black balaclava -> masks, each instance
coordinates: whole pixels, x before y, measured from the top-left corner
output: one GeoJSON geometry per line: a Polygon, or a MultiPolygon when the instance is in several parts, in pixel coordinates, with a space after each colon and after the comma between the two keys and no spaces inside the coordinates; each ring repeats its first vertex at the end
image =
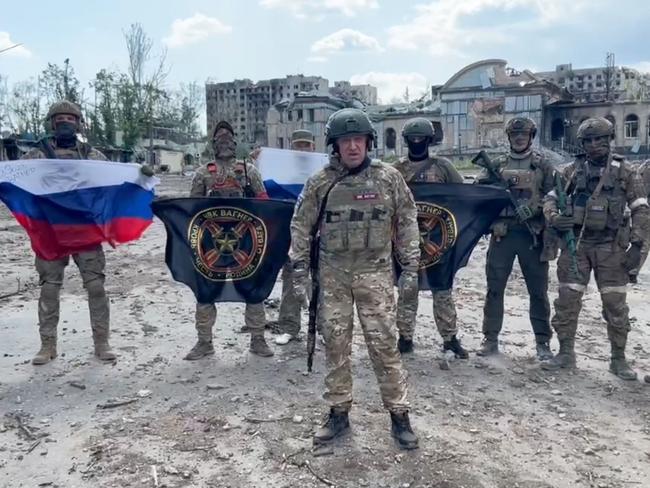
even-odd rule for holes
{"type": "Polygon", "coordinates": [[[430,144],[430,137],[425,137],[422,141],[418,142],[414,142],[409,138],[407,138],[408,152],[409,159],[412,161],[423,161],[429,157],[429,153],[428,148],[430,144]]]}
{"type": "Polygon", "coordinates": [[[63,148],[67,148],[74,147],[76,144],[77,125],[78,124],[66,121],[62,121],[56,123],[54,130],[54,135],[56,142],[57,146],[63,148]]]}

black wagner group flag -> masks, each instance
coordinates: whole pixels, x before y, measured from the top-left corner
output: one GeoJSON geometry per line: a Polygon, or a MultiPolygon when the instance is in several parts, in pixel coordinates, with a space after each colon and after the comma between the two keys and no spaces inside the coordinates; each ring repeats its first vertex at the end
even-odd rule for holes
{"type": "Polygon", "coordinates": [[[445,290],[451,288],[456,271],[466,265],[472,250],[482,235],[486,233],[503,208],[510,204],[508,194],[505,190],[490,186],[459,184],[414,183],[408,184],[414,196],[418,212],[418,221],[421,255],[419,270],[419,290],[445,290]]]}
{"type": "Polygon", "coordinates": [[[162,220],[167,231],[166,262],[174,279],[189,286],[200,303],[227,302],[259,303],[266,299],[272,290],[278,273],[286,261],[290,243],[290,225],[294,204],[286,201],[243,198],[178,198],[156,200],[152,205],[154,214],[162,220]]]}

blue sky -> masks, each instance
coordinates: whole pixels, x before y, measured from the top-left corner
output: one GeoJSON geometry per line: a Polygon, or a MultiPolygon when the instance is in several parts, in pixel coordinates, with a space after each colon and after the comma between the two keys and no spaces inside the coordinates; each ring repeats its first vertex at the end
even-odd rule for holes
{"type": "Polygon", "coordinates": [[[553,70],[556,64],[572,62],[575,67],[603,66],[606,51],[615,52],[617,63],[650,71],[650,50],[647,44],[650,9],[644,0],[475,0],[226,0],[90,1],[69,0],[59,4],[36,0],[28,3],[4,2],[0,27],[0,49],[14,43],[23,43],[23,47],[0,54],[0,74],[9,78],[9,84],[35,75],[49,62],[61,63],[68,57],[81,80],[87,83],[101,67],[125,68],[128,60],[122,31],[134,22],[140,22],[155,42],[155,51],[166,45],[171,72],[168,81],[171,86],[180,82],[249,78],[254,80],[299,73],[321,75],[331,80],[348,79],[377,85],[384,102],[404,92],[406,85],[413,96],[423,91],[428,84],[442,84],[461,67],[483,58],[504,58],[516,69],[553,70]]]}

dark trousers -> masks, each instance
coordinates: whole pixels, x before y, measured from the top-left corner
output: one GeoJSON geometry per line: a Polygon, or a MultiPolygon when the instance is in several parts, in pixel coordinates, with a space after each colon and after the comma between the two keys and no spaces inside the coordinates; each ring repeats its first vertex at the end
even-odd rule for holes
{"type": "Polygon", "coordinates": [[[486,339],[491,340],[496,340],[502,328],[504,311],[504,294],[513,265],[515,257],[517,257],[526,284],[530,299],[529,316],[537,342],[549,342],[552,335],[550,324],[550,305],[548,297],[548,262],[540,262],[541,245],[532,248],[533,240],[527,230],[515,228],[509,231],[507,235],[498,239],[492,236],[488,250],[486,265],[487,284],[488,288],[484,307],[483,332],[486,339]]]}

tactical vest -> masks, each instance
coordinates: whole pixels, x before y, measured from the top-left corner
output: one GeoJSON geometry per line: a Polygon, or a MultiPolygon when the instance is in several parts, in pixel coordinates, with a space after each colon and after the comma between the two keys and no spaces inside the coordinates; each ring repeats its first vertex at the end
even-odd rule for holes
{"type": "Polygon", "coordinates": [[[46,138],[39,141],[39,147],[48,159],[65,159],[69,160],[76,159],[87,159],[90,152],[90,146],[79,142],[75,147],[67,148],[53,147],[50,143],[50,139],[46,138]]]}
{"type": "MultiPolygon", "coordinates": [[[[506,166],[502,172],[503,179],[509,184],[508,188],[510,192],[520,205],[526,205],[533,209],[539,207],[541,204],[543,196],[540,191],[543,185],[544,178],[544,174],[542,170],[539,166],[542,160],[542,156],[535,152],[532,152],[529,162],[528,167],[512,169],[506,166]]],[[[501,213],[501,217],[515,217],[516,215],[513,207],[508,205],[501,213]]],[[[518,161],[508,158],[508,164],[512,161],[518,161]]]]}
{"type": "Polygon", "coordinates": [[[226,166],[218,164],[214,161],[207,164],[204,179],[207,196],[214,197],[229,197],[233,198],[245,196],[245,190],[246,182],[244,172],[239,167],[243,163],[236,163],[235,166],[226,166]]]}
{"type": "Polygon", "coordinates": [[[576,225],[584,226],[585,237],[596,237],[600,236],[609,237],[614,237],[620,228],[626,225],[628,220],[625,212],[627,200],[626,195],[626,183],[622,173],[622,160],[617,158],[612,160],[611,166],[605,175],[601,190],[594,198],[593,194],[600,180],[605,167],[592,166],[582,159],[577,161],[573,179],[575,185],[571,195],[573,214],[576,225]]]}
{"type": "Polygon", "coordinates": [[[446,176],[443,170],[435,158],[430,157],[429,159],[417,162],[407,162],[405,167],[407,174],[407,182],[418,182],[441,183],[446,182],[446,176]]]}
{"type": "Polygon", "coordinates": [[[391,199],[377,181],[359,176],[344,179],[334,186],[329,195],[321,230],[321,249],[326,252],[331,252],[335,253],[349,251],[376,250],[387,250],[390,254],[391,244],[393,208],[391,199]]]}

